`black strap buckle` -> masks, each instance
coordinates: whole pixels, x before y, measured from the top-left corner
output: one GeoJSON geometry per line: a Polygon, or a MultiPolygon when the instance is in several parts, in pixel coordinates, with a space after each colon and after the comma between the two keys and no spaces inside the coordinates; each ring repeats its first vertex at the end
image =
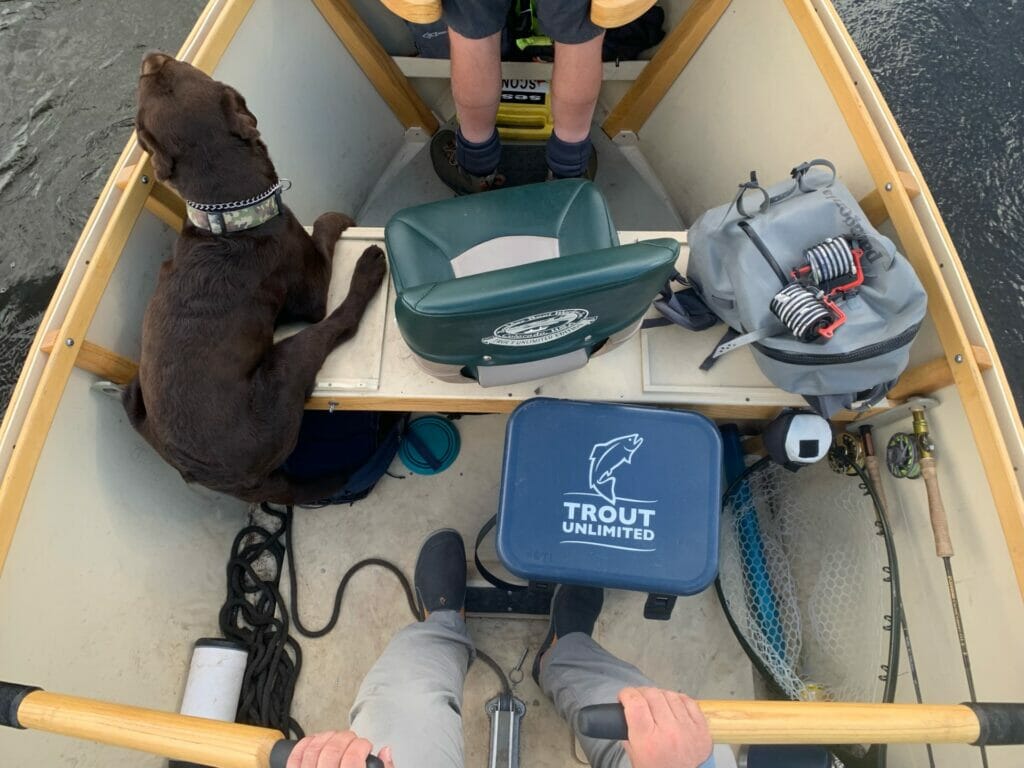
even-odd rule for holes
{"type": "Polygon", "coordinates": [[[644,619],[666,621],[670,619],[678,596],[672,595],[650,593],[647,598],[644,609],[644,619]]]}
{"type": "Polygon", "coordinates": [[[795,180],[800,191],[805,193],[828,187],[832,185],[836,178],[837,172],[834,164],[827,160],[822,158],[819,158],[804,162],[798,165],[791,170],[791,177],[795,180]],[[818,186],[808,186],[804,184],[804,178],[808,171],[815,167],[822,167],[827,169],[831,172],[831,176],[827,182],[818,186]]]}

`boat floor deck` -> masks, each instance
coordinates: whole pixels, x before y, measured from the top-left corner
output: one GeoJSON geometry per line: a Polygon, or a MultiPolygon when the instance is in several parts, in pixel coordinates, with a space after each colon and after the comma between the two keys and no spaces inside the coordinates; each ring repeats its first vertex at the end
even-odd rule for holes
{"type": "MultiPolygon", "coordinates": [[[[338,581],[347,568],[364,557],[378,556],[392,560],[411,575],[420,544],[430,531],[443,527],[457,528],[470,548],[480,528],[496,509],[506,416],[500,415],[468,416],[456,421],[462,440],[461,454],[450,468],[436,476],[412,475],[396,460],[391,471],[404,477],[385,477],[367,499],[350,507],[338,506],[315,510],[296,510],[295,552],[298,565],[301,614],[304,625],[317,628],[327,620],[338,581]]],[[[670,622],[646,621],[642,617],[645,594],[610,591],[594,636],[601,644],[647,672],[660,685],[704,697],[749,699],[753,695],[751,667],[728,625],[712,587],[699,595],[679,599],[670,622]]],[[[410,622],[409,609],[395,577],[379,568],[357,574],[345,598],[337,628],[322,640],[302,639],[304,665],[292,712],[308,731],[344,726],[361,680],[396,631],[410,622]]],[[[507,672],[528,646],[527,673],[516,693],[528,706],[523,725],[523,765],[538,768],[577,765],[570,751],[570,731],[529,675],[529,665],[548,628],[545,619],[468,618],[476,646],[492,656],[507,672]]],[[[470,669],[463,708],[467,766],[486,765],[489,724],[483,705],[499,691],[497,677],[480,661],[470,669]]],[[[491,537],[480,553],[488,568],[498,568],[491,537]]],[[[474,574],[470,563],[470,582],[485,586],[474,574]]]]}
{"type": "MultiPolygon", "coordinates": [[[[598,157],[598,168],[594,181],[607,200],[613,221],[623,224],[629,221],[629,228],[639,230],[678,230],[684,228],[684,222],[663,191],[659,182],[638,147],[613,143],[601,129],[595,126],[590,136],[598,157]]],[[[453,193],[438,177],[431,162],[429,139],[419,132],[410,132],[371,192],[355,218],[361,226],[383,226],[402,208],[452,197],[453,193]]],[[[543,145],[538,143],[538,151],[543,152],[543,145]]]]}

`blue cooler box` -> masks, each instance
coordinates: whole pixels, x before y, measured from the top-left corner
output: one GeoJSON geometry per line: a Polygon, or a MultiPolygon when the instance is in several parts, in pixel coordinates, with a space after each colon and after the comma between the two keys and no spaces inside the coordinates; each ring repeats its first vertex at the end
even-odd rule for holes
{"type": "Polygon", "coordinates": [[[509,571],[526,579],[634,590],[666,595],[690,595],[704,590],[716,578],[721,489],[722,440],[713,422],[693,412],[537,398],[523,403],[511,414],[507,426],[498,518],[497,553],[509,571]]]}

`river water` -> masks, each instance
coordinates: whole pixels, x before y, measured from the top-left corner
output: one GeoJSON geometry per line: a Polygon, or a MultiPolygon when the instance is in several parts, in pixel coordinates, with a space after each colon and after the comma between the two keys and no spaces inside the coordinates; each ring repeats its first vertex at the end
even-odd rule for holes
{"type": "MultiPolygon", "coordinates": [[[[71,250],[112,165],[130,134],[134,107],[134,83],[142,53],[148,49],[177,50],[205,2],[195,0],[0,0],[0,411],[4,408],[38,323],[71,250]]],[[[966,266],[1018,399],[1024,392],[1024,331],[1016,321],[1024,316],[1024,255],[1018,250],[1024,230],[1024,2],[1010,0],[834,0],[892,108],[927,179],[966,266]]]]}

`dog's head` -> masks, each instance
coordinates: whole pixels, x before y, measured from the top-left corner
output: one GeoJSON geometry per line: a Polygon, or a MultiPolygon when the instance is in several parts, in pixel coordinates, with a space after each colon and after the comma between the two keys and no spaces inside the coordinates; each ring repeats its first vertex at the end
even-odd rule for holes
{"type": "Polygon", "coordinates": [[[261,140],[256,118],[248,109],[244,98],[234,88],[213,79],[189,64],[155,51],[143,57],[138,87],[135,125],[139,142],[151,156],[155,175],[160,180],[168,183],[189,200],[254,194],[253,185],[264,188],[277,180],[267,149],[261,140]]]}

